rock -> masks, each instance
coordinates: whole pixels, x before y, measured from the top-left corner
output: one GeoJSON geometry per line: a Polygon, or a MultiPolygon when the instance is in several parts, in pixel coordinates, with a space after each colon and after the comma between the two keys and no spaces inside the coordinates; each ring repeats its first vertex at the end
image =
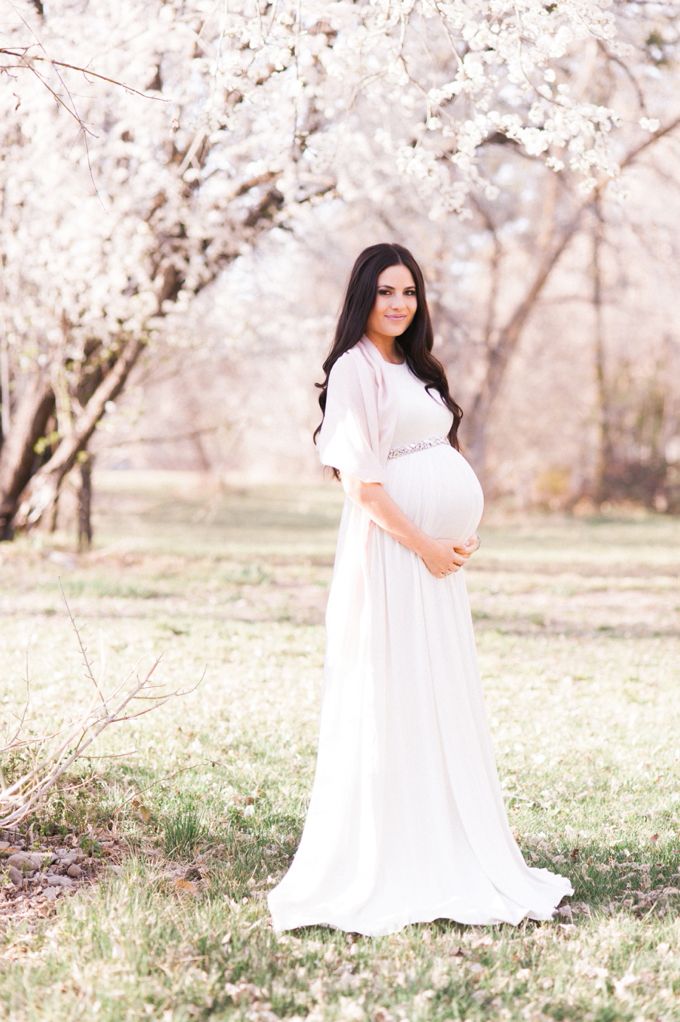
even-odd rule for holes
{"type": "Polygon", "coordinates": [[[10,866],[8,872],[10,879],[14,885],[18,887],[22,886],[23,880],[23,876],[19,869],[14,866],[10,866]]]}
{"type": "Polygon", "coordinates": [[[4,857],[8,857],[13,854],[18,853],[22,851],[21,847],[10,844],[5,843],[7,847],[0,849],[0,856],[4,857]]]}
{"type": "Polygon", "coordinates": [[[69,877],[57,874],[47,874],[47,884],[53,886],[72,886],[73,880],[69,877]]]}
{"type": "Polygon", "coordinates": [[[44,865],[49,865],[55,861],[55,854],[51,851],[36,851],[30,853],[30,857],[38,864],[38,868],[44,865]]]}
{"type": "Polygon", "coordinates": [[[34,858],[31,854],[22,851],[10,855],[7,860],[8,864],[24,872],[31,872],[39,868],[40,862],[34,858]]]}
{"type": "Polygon", "coordinates": [[[72,878],[78,878],[82,876],[83,872],[82,868],[78,864],[73,863],[67,867],[67,875],[72,878]]]}
{"type": "Polygon", "coordinates": [[[51,886],[44,889],[44,897],[48,900],[54,900],[58,895],[62,893],[62,888],[55,886],[51,886]]]}

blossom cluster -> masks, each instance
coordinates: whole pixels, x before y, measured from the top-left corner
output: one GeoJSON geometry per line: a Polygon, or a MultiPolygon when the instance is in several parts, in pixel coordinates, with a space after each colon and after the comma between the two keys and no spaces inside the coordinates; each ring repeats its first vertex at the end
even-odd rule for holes
{"type": "MultiPolygon", "coordinates": [[[[39,16],[34,5],[17,1],[20,17],[5,37],[6,46],[27,46],[23,69],[4,73],[0,101],[5,269],[0,304],[8,339],[28,358],[53,346],[82,352],[95,336],[105,352],[121,333],[155,332],[171,309],[182,308],[272,227],[293,224],[304,204],[379,195],[380,174],[411,183],[417,190],[431,220],[465,212],[473,188],[493,201],[500,192],[487,156],[491,143],[517,148],[555,172],[567,171],[589,186],[618,172],[611,140],[621,126],[621,115],[596,98],[578,72],[584,59],[596,65],[604,50],[621,60],[628,50],[618,38],[610,0],[371,0],[365,3],[281,0],[275,5],[249,0],[218,4],[210,0],[102,0],[93,8],[68,0],[39,16]],[[124,83],[128,88],[36,60],[44,53],[124,83]]],[[[655,131],[655,119],[642,117],[637,131],[655,131]]]]}

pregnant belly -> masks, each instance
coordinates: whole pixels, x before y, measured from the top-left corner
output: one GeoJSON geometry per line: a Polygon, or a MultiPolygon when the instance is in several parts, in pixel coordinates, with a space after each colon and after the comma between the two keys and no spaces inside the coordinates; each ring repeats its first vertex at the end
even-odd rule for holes
{"type": "Polygon", "coordinates": [[[451,446],[443,444],[390,459],[387,464],[386,490],[402,510],[417,526],[430,535],[448,537],[455,542],[462,542],[476,531],[481,520],[484,504],[483,492],[477,476],[468,461],[451,446]]]}

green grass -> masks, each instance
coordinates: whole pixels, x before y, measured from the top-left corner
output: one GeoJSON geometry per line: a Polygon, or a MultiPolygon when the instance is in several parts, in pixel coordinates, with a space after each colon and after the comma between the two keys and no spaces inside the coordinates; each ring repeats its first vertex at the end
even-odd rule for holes
{"type": "Polygon", "coordinates": [[[147,715],[109,730],[69,780],[84,783],[55,792],[34,824],[34,835],[72,833],[101,864],[97,882],[56,903],[50,914],[5,921],[0,954],[0,1016],[13,1022],[183,1020],[432,1022],[492,1020],[619,1022],[670,1022],[680,992],[677,851],[677,687],[680,544],[677,520],[649,514],[575,519],[487,512],[480,528],[483,545],[466,569],[485,695],[510,821],[528,863],[564,872],[574,883],[571,920],[476,927],[441,920],[378,938],[355,937],[322,926],[274,935],[264,896],[286,869],[299,839],[313,774],[324,645],[323,619],[340,507],[340,486],[220,490],[189,478],[113,475],[98,477],[94,551],[72,555],[69,537],[37,535],[0,547],[0,716],[19,710],[28,658],[33,728],[49,725],[64,708],[92,697],[59,588],[62,584],[101,682],[107,687],[161,658],[156,678],[175,688],[199,687],[147,715]],[[120,862],[109,862],[101,843],[108,834],[124,845],[120,862]]]}

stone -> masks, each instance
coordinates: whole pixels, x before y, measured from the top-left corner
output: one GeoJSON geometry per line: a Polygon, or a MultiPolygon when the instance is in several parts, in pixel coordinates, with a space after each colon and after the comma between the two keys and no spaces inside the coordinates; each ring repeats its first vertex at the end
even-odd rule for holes
{"type": "Polygon", "coordinates": [[[51,851],[36,851],[30,853],[31,858],[38,864],[38,867],[45,865],[49,865],[55,861],[55,854],[51,851]]]}
{"type": "Polygon", "coordinates": [[[72,886],[73,880],[67,876],[56,874],[47,874],[47,884],[51,886],[72,886]]]}
{"type": "Polygon", "coordinates": [[[8,871],[10,879],[14,885],[18,887],[22,886],[23,880],[23,876],[19,869],[14,866],[10,866],[8,871]]]}
{"type": "Polygon", "coordinates": [[[11,854],[7,860],[8,864],[24,872],[31,872],[39,868],[40,864],[33,856],[24,851],[11,854]]]}

